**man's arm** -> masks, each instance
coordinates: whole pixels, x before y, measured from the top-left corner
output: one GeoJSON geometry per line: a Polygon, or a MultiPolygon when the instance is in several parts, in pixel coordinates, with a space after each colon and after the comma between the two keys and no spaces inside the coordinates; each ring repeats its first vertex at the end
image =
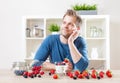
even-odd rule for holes
{"type": "Polygon", "coordinates": [[[52,69],[56,70],[55,69],[55,64],[48,62],[44,62],[42,65],[42,69],[44,70],[48,70],[48,71],[52,69]]]}
{"type": "Polygon", "coordinates": [[[80,60],[82,56],[80,52],[79,54],[79,52],[75,46],[73,42],[69,42],[69,46],[72,59],[74,63],[76,63],[80,60]]]}
{"type": "Polygon", "coordinates": [[[81,49],[77,49],[75,45],[74,44],[74,40],[78,37],[79,33],[79,30],[74,30],[72,34],[71,35],[68,40],[68,44],[70,49],[71,56],[76,68],[80,70],[81,72],[87,68],[88,64],[87,53],[86,46],[83,40],[83,45],[82,49],[81,49]],[[80,50],[82,51],[80,52],[79,50],[80,50]],[[81,55],[81,53],[82,53],[82,54],[81,55]],[[83,55],[84,55],[84,56],[83,57],[83,55]]]}
{"type": "Polygon", "coordinates": [[[77,63],[80,59],[82,56],[81,54],[75,46],[74,44],[74,40],[78,37],[79,33],[79,30],[77,30],[76,26],[73,30],[73,32],[69,38],[68,41],[68,43],[70,50],[71,55],[74,63],[77,63]]]}
{"type": "Polygon", "coordinates": [[[53,69],[55,69],[55,65],[49,62],[46,62],[47,59],[50,53],[51,45],[51,40],[52,42],[51,37],[52,36],[48,36],[43,42],[39,48],[38,49],[35,56],[33,61],[31,65],[34,66],[38,66],[42,65],[42,68],[46,70],[53,69]]]}

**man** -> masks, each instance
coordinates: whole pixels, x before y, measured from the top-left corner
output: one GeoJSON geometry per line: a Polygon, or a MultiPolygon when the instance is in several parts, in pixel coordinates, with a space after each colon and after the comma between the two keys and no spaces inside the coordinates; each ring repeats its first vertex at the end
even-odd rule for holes
{"type": "Polygon", "coordinates": [[[47,70],[54,69],[55,69],[55,64],[53,63],[57,62],[61,62],[64,61],[65,58],[69,59],[69,61],[67,65],[68,65],[67,67],[67,71],[72,71],[73,69],[77,69],[81,72],[85,70],[87,68],[88,64],[88,60],[86,44],[85,40],[81,37],[79,37],[80,27],[81,22],[82,22],[81,18],[77,15],[75,11],[69,9],[63,17],[63,21],[61,26],[61,30],[59,35],[50,35],[45,39],[36,53],[34,60],[32,64],[32,66],[35,66],[42,65],[43,69],[47,70]],[[50,62],[46,62],[46,60],[49,56],[50,60],[50,62]]]}

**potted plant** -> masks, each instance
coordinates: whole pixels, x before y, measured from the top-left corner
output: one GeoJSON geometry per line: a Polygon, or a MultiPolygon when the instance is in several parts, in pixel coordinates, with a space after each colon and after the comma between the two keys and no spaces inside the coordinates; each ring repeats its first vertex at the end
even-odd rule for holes
{"type": "Polygon", "coordinates": [[[51,33],[52,31],[52,34],[58,34],[58,33],[60,30],[60,26],[57,24],[53,24],[55,23],[51,24],[50,25],[48,29],[51,33]]]}
{"type": "Polygon", "coordinates": [[[76,11],[78,14],[83,15],[96,15],[97,13],[97,5],[95,4],[91,5],[85,4],[76,4],[72,6],[72,9],[76,11]]]}

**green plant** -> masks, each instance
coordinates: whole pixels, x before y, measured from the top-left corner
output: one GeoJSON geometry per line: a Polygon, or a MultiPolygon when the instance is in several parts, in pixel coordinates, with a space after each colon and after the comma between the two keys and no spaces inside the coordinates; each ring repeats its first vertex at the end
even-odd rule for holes
{"type": "Polygon", "coordinates": [[[58,32],[60,30],[60,26],[56,24],[51,24],[48,29],[49,31],[54,32],[58,32]]]}
{"type": "Polygon", "coordinates": [[[97,5],[95,4],[91,5],[85,4],[76,4],[72,6],[72,9],[76,11],[83,10],[97,10],[97,5]]]}

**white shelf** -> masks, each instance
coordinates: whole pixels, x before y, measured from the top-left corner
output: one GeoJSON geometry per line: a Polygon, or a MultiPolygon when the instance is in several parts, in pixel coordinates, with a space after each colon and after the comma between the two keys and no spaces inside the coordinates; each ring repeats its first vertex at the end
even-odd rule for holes
{"type": "Polygon", "coordinates": [[[102,60],[105,61],[106,59],[105,58],[101,58],[95,59],[89,58],[89,60],[94,60],[98,61],[102,60]]]}
{"type": "Polygon", "coordinates": [[[27,37],[26,40],[38,40],[43,39],[45,38],[33,37],[27,37]]]}
{"type": "MultiPolygon", "coordinates": [[[[89,68],[93,67],[98,68],[99,68],[99,64],[101,66],[105,65],[104,66],[103,68],[108,69],[110,68],[110,51],[109,47],[110,49],[109,38],[109,15],[81,15],[81,17],[83,21],[81,28],[81,34],[79,35],[83,36],[86,40],[88,45],[87,44],[88,48],[88,55],[90,62],[89,68]],[[98,59],[91,59],[91,54],[92,48],[97,48],[98,52],[98,59]],[[91,27],[94,27],[96,28],[92,28],[92,30],[91,31],[91,27]],[[96,31],[93,31],[93,29],[96,30],[96,31]],[[92,33],[94,32],[94,34],[92,33]]],[[[24,22],[23,20],[24,24],[25,38],[26,45],[25,48],[26,51],[25,56],[26,54],[26,59],[25,59],[26,61],[31,60],[33,60],[28,58],[29,57],[30,57],[32,52],[36,53],[36,50],[42,42],[46,37],[47,36],[51,34],[48,30],[48,28],[51,23],[55,23],[59,25],[61,25],[62,21],[62,16],[47,16],[49,17],[45,16],[28,16],[24,17],[24,22]],[[36,37],[30,36],[32,37],[26,37],[26,28],[30,28],[32,32],[33,27],[36,23],[37,24],[41,27],[42,27],[43,30],[42,35],[44,36],[40,37],[36,37]]]]}
{"type": "Polygon", "coordinates": [[[86,37],[86,39],[91,40],[100,40],[98,39],[103,40],[107,38],[103,37],[105,38],[102,37],[98,38],[94,38],[86,37]]]}

